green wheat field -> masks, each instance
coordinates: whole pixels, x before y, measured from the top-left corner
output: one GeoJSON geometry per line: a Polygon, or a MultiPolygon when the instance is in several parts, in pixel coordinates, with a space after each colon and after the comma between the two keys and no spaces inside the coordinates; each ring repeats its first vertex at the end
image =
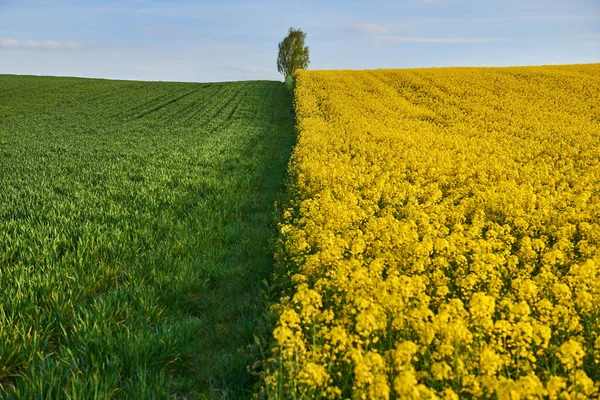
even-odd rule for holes
{"type": "Polygon", "coordinates": [[[294,139],[292,95],[283,83],[263,81],[222,83],[165,83],[0,75],[0,316],[0,398],[48,399],[55,398],[174,398],[247,397],[255,379],[247,367],[256,350],[254,335],[264,327],[264,283],[272,272],[275,203],[281,188],[294,139]]]}

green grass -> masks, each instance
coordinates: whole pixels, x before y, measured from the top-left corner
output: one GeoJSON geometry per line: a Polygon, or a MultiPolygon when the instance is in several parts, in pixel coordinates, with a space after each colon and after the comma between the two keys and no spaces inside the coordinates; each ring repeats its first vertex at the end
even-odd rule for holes
{"type": "Polygon", "coordinates": [[[272,269],[270,242],[274,234],[274,206],[294,140],[290,92],[279,82],[185,83],[159,83],[0,75],[0,398],[246,398],[254,381],[245,368],[252,358],[248,349],[256,332],[261,332],[264,310],[260,292],[272,269]]]}

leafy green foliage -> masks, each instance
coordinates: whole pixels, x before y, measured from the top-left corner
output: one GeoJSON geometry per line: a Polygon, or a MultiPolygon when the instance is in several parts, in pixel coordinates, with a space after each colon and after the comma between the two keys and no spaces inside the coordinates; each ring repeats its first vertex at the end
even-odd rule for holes
{"type": "Polygon", "coordinates": [[[271,272],[269,244],[273,234],[273,207],[294,139],[290,95],[281,82],[240,82],[205,84],[132,82],[83,79],[0,76],[0,324],[0,398],[91,398],[242,397],[254,381],[245,370],[249,355],[244,351],[261,322],[262,305],[259,301],[261,285],[271,272]]]}
{"type": "Polygon", "coordinates": [[[306,33],[299,29],[290,28],[288,34],[278,46],[278,53],[277,64],[278,72],[284,75],[286,81],[292,76],[295,70],[300,69],[306,69],[310,63],[309,52],[309,48],[305,45],[306,33]]]}

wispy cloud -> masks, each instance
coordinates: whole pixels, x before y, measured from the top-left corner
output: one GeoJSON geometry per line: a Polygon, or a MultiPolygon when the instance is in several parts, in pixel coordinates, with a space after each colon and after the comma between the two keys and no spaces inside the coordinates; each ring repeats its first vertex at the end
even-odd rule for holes
{"type": "Polygon", "coordinates": [[[8,38],[0,39],[0,47],[7,48],[18,48],[35,49],[58,50],[78,50],[83,47],[80,43],[71,41],[67,42],[59,42],[51,40],[45,40],[41,41],[37,40],[27,40],[21,41],[8,38]]]}
{"type": "Polygon", "coordinates": [[[346,30],[350,32],[355,32],[369,34],[380,34],[388,32],[392,30],[392,28],[390,25],[377,23],[363,23],[360,22],[356,23],[349,23],[345,25],[346,30]]]}
{"type": "Polygon", "coordinates": [[[3,47],[11,48],[15,48],[20,46],[20,42],[16,40],[12,39],[0,39],[0,46],[3,47]]]}
{"type": "Polygon", "coordinates": [[[587,34],[583,34],[579,35],[579,37],[584,38],[600,38],[600,33],[589,33],[587,34]]]}
{"type": "Polygon", "coordinates": [[[449,44],[472,43],[494,43],[499,41],[497,39],[483,38],[452,38],[430,37],[420,37],[398,36],[379,36],[375,39],[382,41],[388,41],[406,43],[444,43],[449,44]]]}

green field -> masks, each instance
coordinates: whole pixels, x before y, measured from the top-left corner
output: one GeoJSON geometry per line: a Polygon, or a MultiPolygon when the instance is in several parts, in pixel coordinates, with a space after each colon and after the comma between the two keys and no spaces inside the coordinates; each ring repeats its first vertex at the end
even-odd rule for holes
{"type": "Polygon", "coordinates": [[[246,397],[254,379],[246,371],[253,334],[260,331],[264,307],[260,293],[272,270],[271,241],[274,234],[274,207],[294,140],[291,93],[280,82],[186,83],[159,83],[0,75],[0,398],[179,398],[246,397]]]}

